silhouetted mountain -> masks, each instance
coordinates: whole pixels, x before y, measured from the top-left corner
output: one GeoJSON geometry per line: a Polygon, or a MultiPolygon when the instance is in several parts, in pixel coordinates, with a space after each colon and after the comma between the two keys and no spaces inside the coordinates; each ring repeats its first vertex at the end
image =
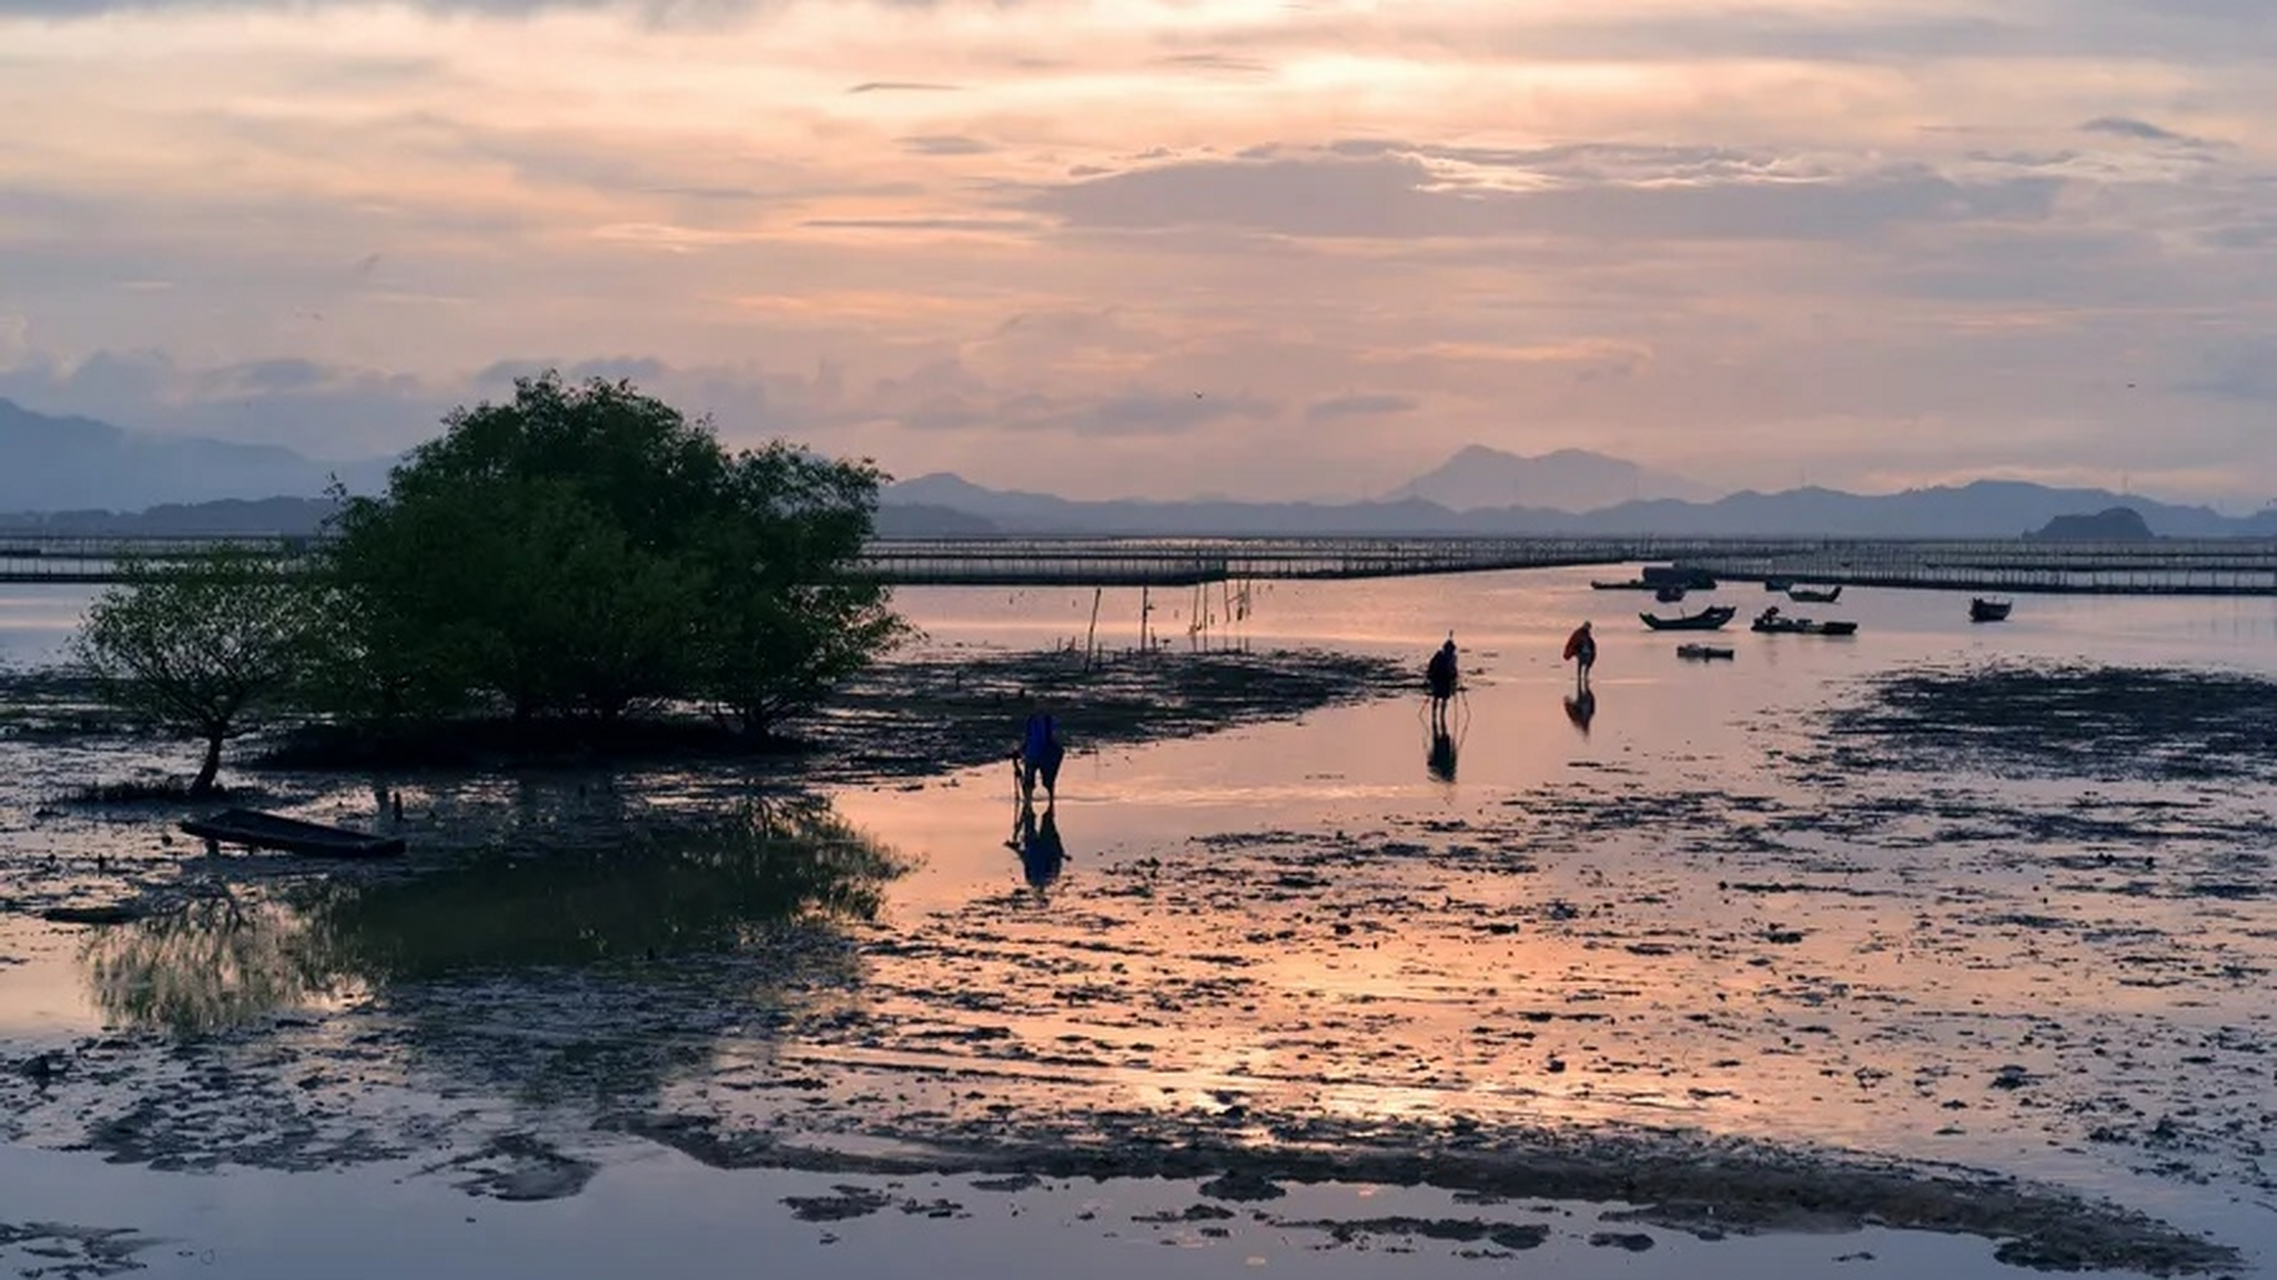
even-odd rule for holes
{"type": "Polygon", "coordinates": [[[876,515],[874,532],[881,537],[961,537],[984,536],[1000,532],[991,520],[946,506],[898,503],[881,506],[876,515]]]}
{"type": "MultiPolygon", "coordinates": [[[[1203,502],[1073,501],[1040,494],[991,490],[939,473],[889,487],[882,497],[887,506],[919,503],[962,511],[986,519],[1004,533],[1123,535],[1592,535],[1912,537],[2019,537],[2061,516],[2118,506],[2118,496],[2102,490],[2053,488],[2022,482],[1990,481],[1882,495],[1860,495],[1813,487],[1769,494],[1747,491],[1705,503],[1666,500],[1624,503],[1583,514],[1528,506],[1460,512],[1423,500],[1344,504],[1203,502]]],[[[2157,535],[2178,537],[2277,536],[2277,508],[2248,517],[2228,517],[2209,508],[2127,498],[2157,535]]]]}
{"type": "Polygon", "coordinates": [[[2128,507],[2113,507],[2091,515],[2065,515],[2056,517],[2029,536],[2039,540],[2058,541],[2149,541],[2156,536],[2138,512],[2128,507]]]}
{"type": "Polygon", "coordinates": [[[1527,507],[1583,512],[1640,500],[1660,499],[1707,500],[1717,495],[1714,489],[1684,478],[1645,469],[1632,462],[1587,451],[1568,449],[1537,456],[1522,456],[1479,445],[1464,448],[1439,467],[1389,492],[1387,500],[1420,499],[1454,511],[1527,507]]]}
{"type": "Polygon", "coordinates": [[[0,515],[0,534],[72,536],[161,536],[255,534],[309,535],[321,531],[324,522],[338,507],[328,498],[278,498],[255,500],[227,499],[195,504],[164,504],[139,512],[86,510],[0,515]]]}
{"type": "Polygon", "coordinates": [[[0,511],[140,510],[164,503],[194,503],[226,498],[318,497],[336,474],[355,492],[372,492],[383,486],[388,460],[333,463],[314,461],[279,446],[231,443],[203,438],[154,436],[134,433],[89,418],[44,416],[0,398],[0,511]]]}

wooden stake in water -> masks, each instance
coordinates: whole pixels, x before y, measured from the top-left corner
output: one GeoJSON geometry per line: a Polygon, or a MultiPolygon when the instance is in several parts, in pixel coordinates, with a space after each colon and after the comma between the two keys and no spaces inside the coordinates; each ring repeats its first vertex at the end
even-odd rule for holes
{"type": "Polygon", "coordinates": [[[1096,628],[1103,595],[1103,587],[1095,587],[1095,595],[1086,637],[1086,671],[1091,666],[1096,654],[1096,628]]]}

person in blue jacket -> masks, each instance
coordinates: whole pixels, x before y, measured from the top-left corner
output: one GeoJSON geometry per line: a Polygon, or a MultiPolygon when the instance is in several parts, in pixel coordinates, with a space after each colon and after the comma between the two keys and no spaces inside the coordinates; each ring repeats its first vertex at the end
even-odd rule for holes
{"type": "Polygon", "coordinates": [[[1024,804],[1032,804],[1034,790],[1040,781],[1045,791],[1047,808],[1056,802],[1056,781],[1064,755],[1064,747],[1059,738],[1055,716],[1041,711],[1029,714],[1025,726],[1022,745],[1015,761],[1016,777],[1024,804]]]}

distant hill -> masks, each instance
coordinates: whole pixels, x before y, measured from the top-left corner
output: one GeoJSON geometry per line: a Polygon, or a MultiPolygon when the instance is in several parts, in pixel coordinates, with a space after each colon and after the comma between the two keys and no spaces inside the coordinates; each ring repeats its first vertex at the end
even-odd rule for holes
{"type": "Polygon", "coordinates": [[[47,416],[0,398],[0,511],[41,512],[84,510],[139,511],[165,503],[198,503],[228,498],[319,497],[336,474],[352,491],[371,492],[382,486],[389,460],[323,463],[278,446],[241,444],[203,438],[147,436],[87,418],[47,416]]]}
{"type": "Polygon", "coordinates": [[[138,512],[84,510],[0,515],[0,535],[19,534],[66,536],[170,536],[252,534],[309,535],[321,531],[324,522],[338,507],[325,498],[271,498],[258,500],[227,499],[195,504],[163,504],[138,512]]]}
{"type": "Polygon", "coordinates": [[[898,503],[880,506],[876,516],[874,531],[879,537],[963,537],[986,536],[1000,531],[991,520],[946,506],[898,503]]]}
{"type": "Polygon", "coordinates": [[[2148,541],[2156,537],[2139,512],[2127,507],[2112,507],[2091,515],[2064,515],[2055,517],[2029,536],[2037,540],[2058,541],[2148,541]]]}
{"type": "MultiPolygon", "coordinates": [[[[1582,513],[1530,506],[1460,511],[1419,499],[1345,504],[1109,501],[1074,501],[1042,494],[990,490],[942,473],[891,486],[882,494],[885,505],[924,504],[983,517],[1004,533],[1122,535],[1580,535],[1915,537],[2020,537],[2059,517],[2121,505],[2119,496],[2099,489],[2058,489],[2024,482],[1990,481],[1875,496],[1811,487],[1776,493],[1741,492],[1706,503],[1669,500],[1630,502],[1582,513]]],[[[2277,508],[2248,517],[2230,517],[2209,508],[2126,498],[2155,534],[2174,537],[2277,536],[2277,508]]]]}
{"type": "Polygon", "coordinates": [[[1456,512],[1527,507],[1584,512],[1638,500],[1660,499],[1705,500],[1717,496],[1717,490],[1684,478],[1648,470],[1632,462],[1587,451],[1567,449],[1536,456],[1518,455],[1479,445],[1465,447],[1440,466],[1385,494],[1387,501],[1419,499],[1456,512]]]}

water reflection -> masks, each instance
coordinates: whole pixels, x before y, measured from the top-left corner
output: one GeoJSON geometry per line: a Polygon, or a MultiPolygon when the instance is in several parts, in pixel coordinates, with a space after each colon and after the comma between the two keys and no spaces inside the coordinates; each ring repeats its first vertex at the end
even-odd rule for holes
{"type": "Polygon", "coordinates": [[[1040,892],[1058,879],[1068,858],[1058,828],[1055,804],[1047,803],[1040,814],[1032,804],[1022,804],[1016,824],[1013,846],[1020,857],[1026,882],[1040,892]]]}
{"type": "Polygon", "coordinates": [[[104,931],[89,941],[82,958],[92,996],[109,1018],[184,1033],[212,1031],[360,988],[376,990],[455,976],[735,951],[790,923],[872,918],[881,906],[884,884],[905,869],[899,859],[854,830],[820,797],[799,797],[740,806],[726,815],[664,829],[629,829],[621,845],[516,856],[489,853],[455,866],[390,880],[303,883],[272,900],[249,902],[227,891],[164,917],[104,931]]]}
{"type": "Polygon", "coordinates": [[[349,991],[353,981],[332,971],[300,914],[278,901],[243,900],[225,891],[218,896],[196,899],[175,913],[97,932],[82,957],[91,996],[109,1019],[137,1026],[163,1028],[187,1035],[225,1029],[286,1008],[303,1007],[349,991]]]}
{"type": "Polygon", "coordinates": [[[1427,756],[1427,771],[1434,780],[1445,783],[1453,783],[1456,779],[1459,744],[1456,736],[1447,731],[1444,726],[1438,726],[1433,732],[1427,756]]]}
{"type": "Polygon", "coordinates": [[[1568,719],[1580,732],[1584,739],[1588,737],[1597,709],[1597,697],[1593,689],[1584,687],[1576,693],[1566,695],[1563,700],[1565,711],[1568,719]]]}

